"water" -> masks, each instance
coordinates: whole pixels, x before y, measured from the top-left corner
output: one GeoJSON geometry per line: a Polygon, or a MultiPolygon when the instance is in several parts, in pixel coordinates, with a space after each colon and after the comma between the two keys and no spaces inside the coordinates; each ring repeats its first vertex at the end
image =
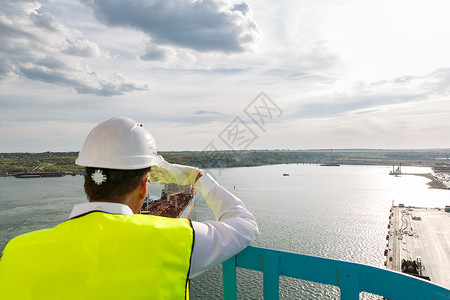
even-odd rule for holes
{"type": "MultiPolygon", "coordinates": [[[[216,170],[210,170],[219,182],[243,200],[248,208],[256,216],[261,234],[253,245],[265,247],[383,267],[389,210],[393,202],[425,207],[442,207],[450,204],[450,191],[428,189],[426,178],[409,175],[398,177],[387,175],[392,167],[372,166],[356,166],[322,167],[315,165],[297,165],[293,164],[216,170]],[[281,176],[287,172],[291,176],[281,176]]],[[[60,178],[25,179],[0,178],[0,250],[13,236],[33,230],[51,227],[66,219],[74,204],[86,201],[83,190],[83,177],[67,176],[60,178]]],[[[338,299],[337,288],[286,278],[280,278],[280,299],[338,299]]],[[[222,299],[221,267],[219,266],[191,280],[191,299],[222,299]]],[[[238,270],[239,299],[262,299],[262,274],[256,271],[238,270]]],[[[198,199],[191,215],[191,219],[200,221],[214,218],[203,199],[198,199]]],[[[430,168],[403,167],[402,172],[429,173],[430,168]]],[[[160,192],[160,186],[151,185],[151,196],[156,198],[160,192]]]]}

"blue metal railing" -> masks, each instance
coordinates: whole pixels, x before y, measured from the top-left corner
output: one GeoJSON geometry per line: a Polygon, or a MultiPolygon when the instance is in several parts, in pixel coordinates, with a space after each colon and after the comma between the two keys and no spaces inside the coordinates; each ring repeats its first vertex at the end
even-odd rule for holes
{"type": "Polygon", "coordinates": [[[443,287],[424,280],[397,272],[361,264],[317,257],[269,249],[249,246],[240,253],[223,263],[224,300],[233,300],[237,298],[236,267],[259,271],[263,271],[263,287],[264,299],[279,299],[279,276],[286,276],[299,279],[337,286],[340,288],[341,298],[347,300],[359,299],[360,292],[366,292],[382,296],[389,299],[414,299],[439,300],[450,299],[450,290],[443,287]]]}

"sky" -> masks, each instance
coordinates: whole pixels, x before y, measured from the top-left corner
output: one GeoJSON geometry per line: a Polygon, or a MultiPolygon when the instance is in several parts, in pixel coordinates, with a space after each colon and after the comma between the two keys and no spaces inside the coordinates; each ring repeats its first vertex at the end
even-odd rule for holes
{"type": "Polygon", "coordinates": [[[414,0],[375,1],[357,0],[282,0],[278,1],[174,0],[3,0],[0,5],[0,152],[79,151],[87,135],[96,124],[113,117],[126,116],[144,124],[156,139],[158,151],[231,149],[327,149],[354,148],[387,149],[450,148],[450,17],[450,2],[445,0],[418,1],[414,0]]]}

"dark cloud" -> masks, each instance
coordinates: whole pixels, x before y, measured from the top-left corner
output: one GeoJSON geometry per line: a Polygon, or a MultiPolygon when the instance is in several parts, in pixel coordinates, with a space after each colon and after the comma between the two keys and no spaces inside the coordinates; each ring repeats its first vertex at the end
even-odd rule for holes
{"type": "Polygon", "coordinates": [[[29,14],[30,19],[35,27],[35,28],[39,28],[44,29],[48,31],[55,32],[59,31],[59,27],[60,28],[64,26],[58,22],[51,14],[47,13],[43,13],[29,14]]]}
{"type": "Polygon", "coordinates": [[[103,96],[121,95],[135,91],[148,90],[148,85],[144,83],[133,82],[120,73],[98,74],[90,70],[87,59],[102,59],[107,63],[108,55],[103,55],[96,43],[88,40],[78,31],[67,27],[50,13],[41,7],[39,2],[28,0],[6,0],[0,7],[0,81],[9,75],[16,74],[34,80],[72,88],[79,94],[91,94],[103,96]]]}
{"type": "Polygon", "coordinates": [[[174,56],[174,50],[169,48],[163,47],[156,45],[147,45],[145,52],[147,52],[143,55],[139,57],[145,61],[162,61],[167,60],[174,56]]]}
{"type": "Polygon", "coordinates": [[[15,27],[14,21],[10,19],[0,18],[0,53],[8,54],[17,56],[26,54],[35,49],[34,46],[37,41],[37,37],[28,32],[15,27]]]}
{"type": "Polygon", "coordinates": [[[251,10],[248,4],[244,2],[240,3],[238,3],[233,5],[231,9],[233,11],[237,11],[241,12],[243,16],[247,16],[250,12],[251,10]]]}
{"type": "Polygon", "coordinates": [[[36,60],[36,65],[43,67],[45,67],[49,70],[68,70],[72,68],[64,61],[64,59],[52,56],[47,56],[44,58],[36,60]]]}
{"type": "Polygon", "coordinates": [[[1,57],[0,58],[0,80],[3,78],[5,78],[13,74],[13,67],[10,62],[5,59],[1,57]]]}
{"type": "Polygon", "coordinates": [[[111,26],[118,26],[134,28],[145,33],[156,43],[162,45],[173,45],[196,50],[202,52],[223,52],[228,53],[245,51],[248,47],[256,41],[259,35],[259,30],[256,24],[251,18],[250,7],[245,3],[232,5],[220,0],[175,0],[171,1],[163,0],[155,0],[151,1],[143,0],[130,1],[126,0],[80,0],[92,9],[97,19],[111,26]]]}

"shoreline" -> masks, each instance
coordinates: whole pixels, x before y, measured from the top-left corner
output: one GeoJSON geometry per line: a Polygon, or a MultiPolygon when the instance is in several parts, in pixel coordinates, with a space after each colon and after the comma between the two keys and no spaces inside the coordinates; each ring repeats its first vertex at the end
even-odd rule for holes
{"type": "Polygon", "coordinates": [[[411,175],[424,177],[430,180],[427,184],[428,185],[430,189],[439,189],[450,190],[450,187],[448,187],[443,183],[436,178],[436,177],[429,173],[423,174],[417,173],[413,173],[411,174],[402,174],[405,175],[411,175]]]}
{"type": "MultiPolygon", "coordinates": [[[[202,169],[209,168],[247,167],[280,164],[321,164],[330,163],[344,165],[366,165],[389,166],[395,165],[412,166],[420,166],[433,168],[434,172],[450,172],[450,149],[413,149],[409,150],[387,149],[333,149],[331,153],[330,149],[291,150],[286,149],[266,150],[223,150],[201,151],[158,151],[169,163],[194,166],[202,169]]],[[[43,153],[0,153],[0,176],[15,172],[32,171],[38,169],[45,171],[60,171],[68,173],[78,173],[83,172],[84,168],[74,165],[78,152],[45,152],[43,153]]]]}
{"type": "MultiPolygon", "coordinates": [[[[450,186],[445,185],[445,184],[437,179],[433,174],[429,173],[401,173],[397,175],[408,175],[419,176],[424,177],[430,180],[427,184],[431,189],[443,189],[450,190],[450,186]]],[[[244,165],[228,166],[221,167],[225,169],[240,167],[252,167],[267,166],[279,164],[315,164],[319,165],[322,163],[316,162],[308,162],[286,163],[281,162],[273,164],[272,163],[257,165],[250,166],[243,164],[244,165]]],[[[373,163],[341,163],[341,165],[354,166],[384,166],[389,167],[392,165],[383,163],[379,164],[373,163]]],[[[433,166],[418,164],[409,164],[407,165],[402,165],[405,167],[428,167],[433,169],[433,166]]],[[[8,174],[0,173],[0,177],[13,177],[17,173],[12,172],[8,174]]],[[[72,172],[68,171],[70,172],[65,172],[65,175],[70,175],[74,176],[78,175],[82,175],[82,172],[72,172]]],[[[203,169],[217,169],[215,168],[209,168],[207,167],[203,169]]],[[[443,173],[448,173],[446,172],[440,172],[443,173]]]]}

